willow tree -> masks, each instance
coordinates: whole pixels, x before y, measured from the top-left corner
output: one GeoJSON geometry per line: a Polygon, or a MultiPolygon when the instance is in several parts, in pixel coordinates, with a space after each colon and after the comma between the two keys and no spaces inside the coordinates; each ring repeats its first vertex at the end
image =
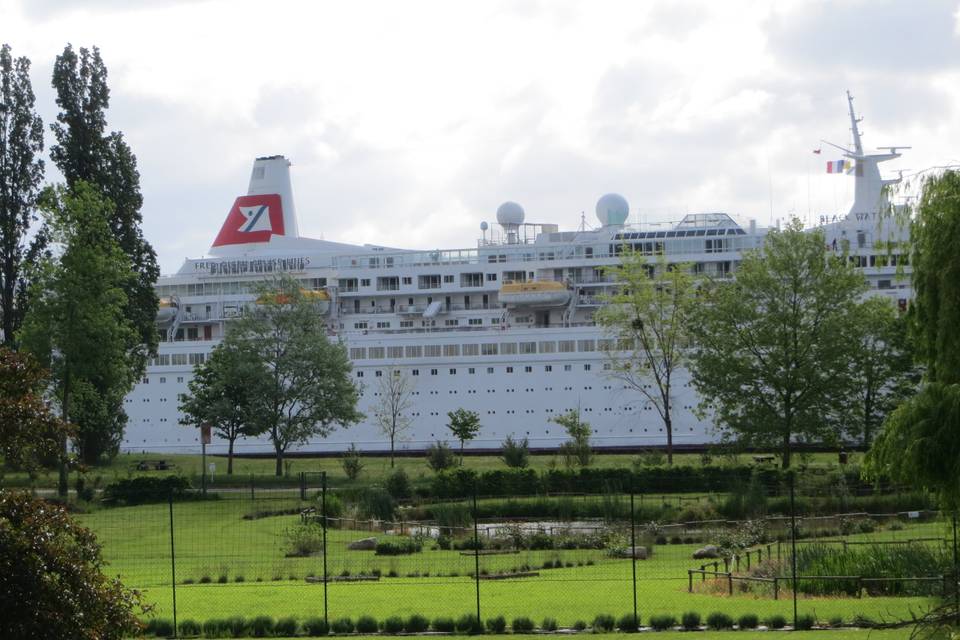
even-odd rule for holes
{"type": "Polygon", "coordinates": [[[925,178],[911,231],[914,299],[909,312],[910,329],[914,338],[918,361],[927,367],[923,384],[918,394],[900,405],[888,418],[867,456],[867,472],[876,477],[885,476],[894,481],[921,487],[939,494],[943,508],[960,508],[960,330],[960,242],[960,172],[947,171],[925,178]]]}
{"type": "Polygon", "coordinates": [[[628,249],[622,255],[621,263],[607,270],[618,284],[618,290],[608,298],[609,304],[596,313],[595,320],[614,338],[612,347],[606,351],[613,377],[645,398],[656,410],[663,424],[667,442],[667,456],[669,465],[673,463],[673,411],[672,398],[677,371],[684,366],[690,340],[690,320],[693,307],[694,282],[687,265],[668,265],[662,257],[655,263],[651,263],[640,253],[628,249]]]}
{"type": "Polygon", "coordinates": [[[783,469],[790,466],[793,448],[798,441],[833,441],[839,434],[828,416],[838,405],[852,401],[854,378],[851,373],[852,355],[857,348],[856,315],[859,297],[866,287],[863,277],[855,271],[846,257],[831,255],[821,232],[807,233],[796,219],[783,230],[768,233],[762,250],[745,253],[734,280],[717,283],[704,291],[694,325],[695,343],[691,360],[693,381],[701,397],[701,412],[711,413],[722,430],[745,445],[779,448],[783,469]]]}

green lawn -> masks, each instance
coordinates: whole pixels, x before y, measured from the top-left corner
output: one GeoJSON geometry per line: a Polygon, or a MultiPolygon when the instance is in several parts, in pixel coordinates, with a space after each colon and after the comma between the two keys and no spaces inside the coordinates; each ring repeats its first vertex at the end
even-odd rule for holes
{"type": "MultiPolygon", "coordinates": [[[[311,616],[323,613],[323,585],[307,583],[306,576],[323,574],[321,557],[288,558],[285,532],[299,523],[297,514],[246,520],[242,516],[255,510],[289,508],[299,504],[294,500],[277,498],[253,501],[236,496],[216,501],[176,503],[173,509],[178,618],[204,619],[234,615],[311,616]]],[[[371,551],[347,551],[347,542],[382,533],[331,529],[328,538],[328,568],[330,575],[382,572],[377,582],[334,582],[328,588],[329,617],[369,615],[382,619],[391,615],[458,616],[476,609],[475,584],[466,574],[474,570],[474,556],[427,548],[420,554],[390,557],[377,556],[371,551]]],[[[619,616],[632,610],[631,561],[610,558],[601,550],[568,550],[560,551],[523,551],[517,554],[480,556],[481,574],[529,567],[540,574],[536,577],[481,581],[481,615],[528,616],[538,621],[550,615],[566,626],[604,612],[619,616]],[[560,559],[564,568],[541,569],[544,561],[560,559]]],[[[99,510],[80,517],[101,539],[110,574],[118,574],[129,587],[142,588],[161,616],[170,617],[172,610],[169,510],[165,504],[99,510]]],[[[651,559],[637,562],[637,599],[642,618],[659,613],[678,615],[693,610],[705,616],[716,610],[735,616],[754,612],[762,618],[777,613],[792,617],[792,602],[786,597],[774,602],[768,590],[727,595],[725,583],[695,582],[694,593],[688,593],[688,569],[701,566],[691,555],[698,545],[657,545],[651,559]]],[[[811,613],[825,621],[836,616],[848,621],[858,614],[878,620],[900,618],[930,605],[925,598],[866,597],[862,598],[805,598],[800,599],[800,613],[811,613]]],[[[926,523],[871,535],[876,539],[943,535],[942,524],[926,523]]]]}

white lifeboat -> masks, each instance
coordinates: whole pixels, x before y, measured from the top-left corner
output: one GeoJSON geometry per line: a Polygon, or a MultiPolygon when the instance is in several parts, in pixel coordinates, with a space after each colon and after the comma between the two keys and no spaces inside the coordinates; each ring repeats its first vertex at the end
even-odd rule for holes
{"type": "Polygon", "coordinates": [[[541,308],[562,307],[569,302],[571,293],[563,283],[554,281],[535,281],[533,282],[507,282],[502,285],[499,294],[499,301],[509,307],[537,307],[541,308]]]}

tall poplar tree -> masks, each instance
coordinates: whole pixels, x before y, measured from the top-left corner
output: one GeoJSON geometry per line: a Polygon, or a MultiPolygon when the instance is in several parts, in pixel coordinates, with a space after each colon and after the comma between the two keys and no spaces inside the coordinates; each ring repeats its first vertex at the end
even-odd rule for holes
{"type": "Polygon", "coordinates": [[[139,333],[142,347],[130,355],[142,374],[148,355],[156,350],[158,336],[155,324],[158,301],[154,289],[159,272],[155,251],[142,235],[140,179],[135,157],[121,132],[107,132],[106,111],[109,105],[109,89],[107,85],[107,71],[98,48],[80,48],[78,54],[69,43],[55,61],[52,81],[60,111],[57,116],[57,122],[51,125],[57,144],[51,148],[51,157],[71,188],[80,180],[92,185],[113,204],[109,211],[108,223],[120,247],[128,259],[137,276],[125,288],[127,300],[125,311],[139,333]]]}
{"type": "Polygon", "coordinates": [[[34,212],[44,173],[44,163],[40,155],[43,149],[42,121],[34,109],[35,98],[29,76],[30,62],[26,57],[12,58],[10,45],[4,44],[0,49],[0,317],[2,321],[3,342],[9,346],[14,346],[15,334],[22,321],[25,296],[24,265],[36,261],[43,249],[45,234],[41,233],[28,242],[28,233],[35,218],[34,212]]]}

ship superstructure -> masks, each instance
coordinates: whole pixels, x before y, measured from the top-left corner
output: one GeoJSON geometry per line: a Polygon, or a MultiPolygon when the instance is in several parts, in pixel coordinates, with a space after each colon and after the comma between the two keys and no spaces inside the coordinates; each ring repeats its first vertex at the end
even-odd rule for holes
{"type": "MultiPolygon", "coordinates": [[[[641,226],[627,225],[630,209],[624,197],[607,193],[596,202],[597,227],[562,232],[556,224],[527,222],[522,206],[510,201],[498,207],[496,226],[481,224],[482,237],[472,249],[419,251],[339,243],[300,237],[294,206],[288,160],[278,155],[255,160],[247,195],[237,198],[206,257],[186,260],[178,273],[158,280],[160,347],[145,376],[125,400],[128,422],[123,449],[189,451],[199,448],[199,431],[179,424],[178,395],[185,392],[194,367],[204,360],[235,318],[249,312],[255,302],[254,283],[278,273],[294,275],[316,301],[331,339],[344,341],[354,367],[352,374],[362,390],[360,410],[372,417],[380,403],[381,377],[400,374],[414,382],[409,416],[412,427],[398,448],[421,449],[438,440],[449,440],[447,412],[461,407],[478,412],[484,427],[472,447],[497,447],[508,435],[528,439],[534,447],[556,447],[567,438],[552,418],[576,408],[595,431],[591,441],[598,446],[661,446],[667,440],[656,410],[640,395],[612,377],[608,354],[614,340],[594,323],[594,314],[617,284],[606,270],[628,246],[655,261],[662,254],[669,263],[691,263],[697,275],[715,278],[734,277],[743,252],[761,247],[767,230],[750,221],[743,225],[725,213],[690,214],[677,223],[641,226]]],[[[856,184],[855,202],[847,216],[820,220],[829,247],[848,254],[870,283],[871,294],[890,296],[904,306],[911,292],[902,254],[906,231],[881,214],[887,205],[877,163],[899,157],[896,149],[873,155],[864,153],[851,98],[850,111],[855,145],[843,151],[856,184]]],[[[703,444],[717,439],[710,422],[694,415],[698,399],[685,373],[680,372],[673,401],[674,444],[703,444]]],[[[300,449],[387,449],[388,440],[369,418],[300,449]]],[[[238,442],[240,451],[270,451],[266,439],[238,442]]]]}

